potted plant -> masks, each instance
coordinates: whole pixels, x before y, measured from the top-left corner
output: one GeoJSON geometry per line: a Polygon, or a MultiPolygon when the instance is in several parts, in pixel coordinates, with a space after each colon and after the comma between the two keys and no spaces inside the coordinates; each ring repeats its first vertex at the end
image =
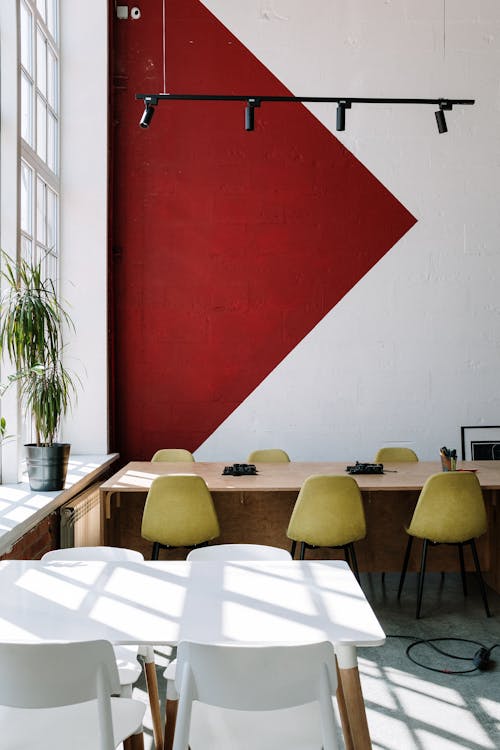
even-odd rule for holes
{"type": "Polygon", "coordinates": [[[5,388],[15,383],[19,385],[21,401],[27,414],[32,417],[37,442],[26,446],[29,481],[31,489],[39,491],[59,490],[64,488],[70,447],[68,443],[57,443],[56,438],[62,417],[67,413],[76,392],[73,377],[62,364],[63,341],[62,336],[64,325],[74,328],[71,318],[58,299],[53,279],[43,277],[42,260],[32,262],[22,259],[16,262],[7,253],[2,253],[2,274],[5,290],[1,300],[0,317],[0,347],[3,356],[7,357],[16,370],[9,377],[5,388]]]}

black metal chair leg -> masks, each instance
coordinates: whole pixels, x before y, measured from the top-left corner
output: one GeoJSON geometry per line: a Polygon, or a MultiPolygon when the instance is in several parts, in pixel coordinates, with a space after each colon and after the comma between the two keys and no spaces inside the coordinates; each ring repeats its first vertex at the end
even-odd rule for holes
{"type": "Polygon", "coordinates": [[[464,562],[463,545],[462,543],[458,543],[458,549],[460,565],[461,577],[464,596],[467,596],[467,592],[466,575],[464,562]]]}
{"type": "Polygon", "coordinates": [[[350,550],[350,545],[345,545],[343,548],[345,561],[346,561],[350,568],[352,568],[350,550]]]}
{"type": "Polygon", "coordinates": [[[413,537],[409,535],[408,539],[403,565],[401,573],[399,585],[398,589],[397,598],[399,600],[401,595],[406,575],[410,555],[413,541],[413,537]]]}
{"type": "Polygon", "coordinates": [[[426,561],[429,540],[424,538],[423,542],[421,564],[418,585],[417,605],[416,612],[416,619],[420,618],[421,605],[422,601],[423,590],[425,573],[426,561]]]}
{"type": "Polygon", "coordinates": [[[304,561],[306,544],[305,542],[301,542],[299,559],[304,561]]]}
{"type": "Polygon", "coordinates": [[[353,567],[353,571],[358,582],[360,584],[360,580],[358,567],[354,544],[352,543],[346,546],[350,549],[349,550],[351,555],[353,567]]]}
{"type": "Polygon", "coordinates": [[[151,559],[154,560],[158,560],[159,556],[160,545],[158,542],[154,542],[153,545],[152,551],[152,555],[151,559]]]}
{"type": "Polygon", "coordinates": [[[297,541],[292,541],[292,542],[290,553],[293,560],[295,556],[295,554],[297,541]]]}
{"type": "Polygon", "coordinates": [[[486,590],[480,567],[475,541],[473,539],[469,541],[471,548],[477,575],[479,581],[480,589],[487,617],[492,617],[491,613],[489,609],[487,597],[486,590]]]}

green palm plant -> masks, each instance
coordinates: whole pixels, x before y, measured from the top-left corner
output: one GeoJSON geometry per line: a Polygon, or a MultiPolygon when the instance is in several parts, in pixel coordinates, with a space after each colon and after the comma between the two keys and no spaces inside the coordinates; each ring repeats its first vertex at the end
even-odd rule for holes
{"type": "Polygon", "coordinates": [[[42,260],[31,263],[24,259],[16,261],[2,251],[2,270],[0,274],[4,281],[5,290],[2,296],[0,312],[0,351],[9,358],[16,370],[9,378],[4,388],[19,382],[21,399],[27,414],[31,413],[35,429],[37,446],[52,446],[62,418],[67,412],[76,393],[73,377],[62,363],[63,342],[62,332],[65,325],[74,330],[73,322],[58,299],[53,279],[43,277],[42,260]]]}

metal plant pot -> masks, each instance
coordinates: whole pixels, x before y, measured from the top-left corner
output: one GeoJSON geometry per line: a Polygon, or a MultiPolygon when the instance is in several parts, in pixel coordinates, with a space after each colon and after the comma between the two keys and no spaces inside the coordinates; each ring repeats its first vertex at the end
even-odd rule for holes
{"type": "Polygon", "coordinates": [[[63,443],[55,443],[51,446],[38,446],[35,444],[29,444],[25,445],[26,450],[27,464],[30,488],[36,491],[55,491],[64,489],[66,477],[71,444],[63,443]]]}

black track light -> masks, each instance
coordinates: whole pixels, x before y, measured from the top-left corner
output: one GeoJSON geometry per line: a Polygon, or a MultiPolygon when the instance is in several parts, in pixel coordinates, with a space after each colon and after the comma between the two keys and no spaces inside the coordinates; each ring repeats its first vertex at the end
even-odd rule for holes
{"type": "Polygon", "coordinates": [[[150,124],[154,114],[155,110],[152,105],[146,105],[146,107],[141,118],[140,123],[140,128],[148,128],[150,124]]]}
{"type": "Polygon", "coordinates": [[[452,102],[444,101],[440,102],[439,109],[435,114],[438,131],[440,134],[448,132],[446,120],[444,110],[452,111],[452,102]]]}
{"type": "Polygon", "coordinates": [[[151,97],[153,96],[144,98],[145,108],[139,124],[141,128],[148,128],[154,115],[155,111],[155,107],[158,101],[157,97],[151,97]]]}
{"type": "Polygon", "coordinates": [[[443,110],[439,109],[439,110],[435,112],[436,121],[439,133],[444,133],[448,131],[445,115],[443,110]]]}
{"type": "Polygon", "coordinates": [[[260,106],[260,100],[253,98],[248,98],[245,110],[245,131],[254,131],[254,108],[260,106]]]}
{"type": "Polygon", "coordinates": [[[346,100],[338,101],[338,105],[336,115],[336,131],[345,131],[345,111],[347,108],[351,108],[351,102],[346,100]]]}

